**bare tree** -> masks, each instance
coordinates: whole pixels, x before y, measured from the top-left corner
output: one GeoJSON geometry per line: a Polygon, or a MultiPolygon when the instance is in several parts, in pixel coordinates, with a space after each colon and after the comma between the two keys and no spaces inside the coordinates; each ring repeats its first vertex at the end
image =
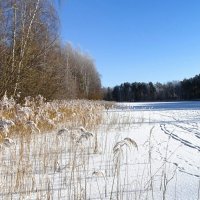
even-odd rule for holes
{"type": "Polygon", "coordinates": [[[64,48],[59,39],[59,20],[52,0],[2,0],[0,3],[0,59],[0,97],[7,91],[8,96],[16,96],[19,91],[21,94],[21,98],[28,96],[35,96],[40,94],[48,99],[59,98],[96,98],[100,95],[101,86],[100,77],[96,69],[93,59],[84,53],[68,44],[64,48]]]}

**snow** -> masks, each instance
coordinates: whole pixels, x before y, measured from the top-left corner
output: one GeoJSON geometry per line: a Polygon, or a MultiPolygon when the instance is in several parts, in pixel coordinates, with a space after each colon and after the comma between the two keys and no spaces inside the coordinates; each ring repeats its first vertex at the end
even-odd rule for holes
{"type": "Polygon", "coordinates": [[[57,132],[32,135],[29,141],[16,139],[15,146],[1,149],[0,154],[1,161],[0,172],[0,199],[49,199],[91,199],[112,199],[124,199],[129,200],[136,199],[140,200],[147,199],[153,199],[157,200],[164,199],[169,200],[173,199],[180,200],[196,200],[200,199],[200,115],[199,102],[181,102],[173,103],[164,102],[162,103],[122,103],[117,105],[117,108],[106,110],[103,115],[103,121],[101,125],[93,128],[92,135],[96,135],[97,138],[86,137],[80,141],[82,131],[67,128],[65,134],[58,135],[57,132]],[[116,154],[120,159],[115,159],[113,149],[117,142],[124,141],[125,138],[130,138],[137,144],[138,148],[130,144],[121,146],[121,151],[116,154]]]}

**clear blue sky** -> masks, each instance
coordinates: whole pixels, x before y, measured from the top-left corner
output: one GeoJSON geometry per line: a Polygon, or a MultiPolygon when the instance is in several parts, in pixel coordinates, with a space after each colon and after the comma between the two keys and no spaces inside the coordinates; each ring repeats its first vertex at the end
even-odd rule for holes
{"type": "Polygon", "coordinates": [[[61,37],[63,42],[71,42],[75,47],[79,47],[84,51],[88,53],[94,58],[97,69],[102,76],[102,82],[103,86],[114,86],[126,82],[133,82],[137,81],[144,82],[165,82],[175,80],[181,80],[184,78],[188,78],[200,73],[200,0],[61,0],[61,5],[59,9],[59,13],[61,21],[61,37]]]}

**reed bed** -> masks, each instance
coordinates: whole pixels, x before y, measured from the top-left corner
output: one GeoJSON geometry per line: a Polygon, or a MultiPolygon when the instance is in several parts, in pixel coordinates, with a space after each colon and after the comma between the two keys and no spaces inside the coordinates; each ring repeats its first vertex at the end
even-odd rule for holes
{"type": "MultiPolygon", "coordinates": [[[[176,188],[177,168],[178,167],[169,162],[174,153],[168,151],[168,146],[170,142],[170,136],[165,146],[165,156],[157,162],[155,158],[154,133],[155,127],[150,124],[149,134],[146,141],[141,141],[133,131],[144,123],[148,124],[149,116],[134,117],[134,115],[129,112],[124,113],[123,116],[116,112],[116,106],[102,102],[81,100],[65,101],[57,101],[47,102],[40,95],[36,98],[26,98],[22,105],[18,104],[11,98],[7,98],[6,94],[0,102],[0,134],[1,138],[0,149],[0,199],[14,199],[39,200],[43,199],[70,200],[102,199],[109,200],[113,199],[118,200],[167,199],[168,192],[171,185],[176,188]]],[[[176,189],[174,196],[176,197],[176,189]]]]}

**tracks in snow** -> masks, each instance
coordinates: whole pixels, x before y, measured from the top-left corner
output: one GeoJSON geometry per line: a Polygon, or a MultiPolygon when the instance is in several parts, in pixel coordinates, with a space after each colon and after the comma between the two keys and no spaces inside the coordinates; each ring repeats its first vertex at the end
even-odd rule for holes
{"type": "MultiPolygon", "coordinates": [[[[184,145],[191,148],[198,150],[200,153],[200,146],[198,145],[193,144],[193,143],[188,141],[188,140],[182,138],[177,134],[173,133],[175,132],[175,128],[173,131],[168,130],[166,126],[166,124],[160,124],[160,127],[163,132],[168,135],[172,138],[180,142],[184,145]]],[[[199,134],[200,133],[196,134],[198,133],[194,133],[197,138],[200,139],[199,134]]],[[[182,128],[182,127],[178,125],[173,125],[176,127],[182,128]]],[[[189,129],[184,129],[187,130],[189,129]]]]}
{"type": "MultiPolygon", "coordinates": [[[[168,138],[171,138],[180,143],[187,148],[192,149],[196,151],[197,150],[196,154],[200,153],[200,132],[198,129],[198,124],[193,122],[194,123],[184,123],[176,122],[178,123],[172,122],[174,123],[161,123],[160,126],[161,131],[170,137],[168,138]]],[[[183,165],[176,161],[168,161],[166,162],[172,163],[176,166],[180,172],[199,178],[200,178],[200,172],[199,174],[200,166],[199,167],[197,163],[190,162],[189,159],[184,157],[184,155],[178,155],[177,153],[176,158],[177,159],[184,163],[183,165]],[[196,172],[189,170],[187,170],[192,168],[195,169],[196,172]],[[182,167],[186,164],[187,167],[182,167]]],[[[189,156],[193,156],[193,153],[192,155],[189,156]]],[[[163,157],[162,155],[159,156],[163,157]]]]}

